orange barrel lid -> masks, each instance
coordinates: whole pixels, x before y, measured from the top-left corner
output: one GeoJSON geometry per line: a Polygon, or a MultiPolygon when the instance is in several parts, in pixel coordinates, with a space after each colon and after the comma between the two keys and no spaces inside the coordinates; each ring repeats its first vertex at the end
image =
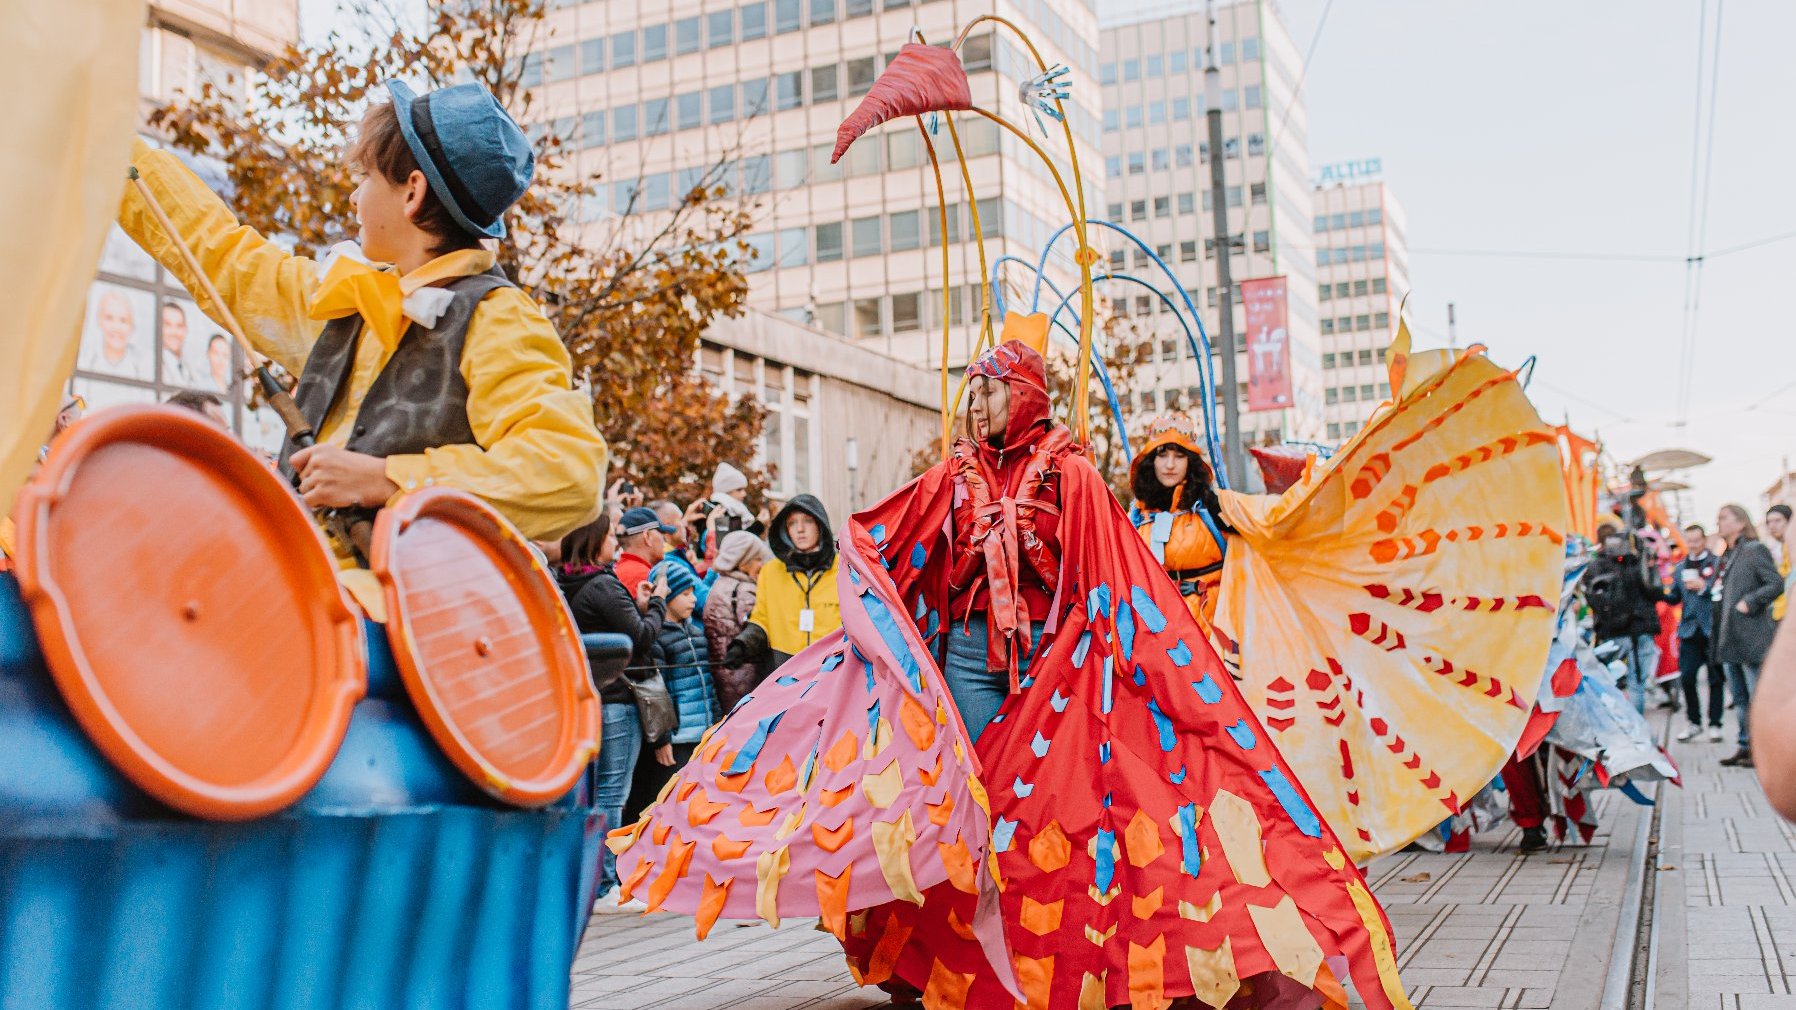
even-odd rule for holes
{"type": "Polygon", "coordinates": [[[425,724],[453,763],[479,787],[503,801],[522,806],[542,806],[567,794],[597,750],[601,712],[574,623],[555,582],[523,538],[495,509],[463,492],[434,487],[404,496],[380,513],[373,535],[371,567],[386,593],[389,637],[402,679],[425,724]]]}
{"type": "Polygon", "coordinates": [[[96,413],[56,440],[46,464],[20,493],[18,572],[52,676],[81,727],[122,774],[161,802],[198,817],[234,821],[271,814],[295,802],[318,781],[335,757],[367,680],[361,631],[336,584],[334,563],[304,508],[276,472],[222,430],[193,412],[162,406],[127,406],[96,413]]]}

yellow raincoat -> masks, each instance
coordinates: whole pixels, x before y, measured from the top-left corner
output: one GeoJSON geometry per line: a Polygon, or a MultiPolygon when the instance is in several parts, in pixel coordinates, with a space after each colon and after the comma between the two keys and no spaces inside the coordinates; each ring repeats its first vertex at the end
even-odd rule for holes
{"type": "MultiPolygon", "coordinates": [[[[478,444],[445,445],[422,453],[386,457],[386,474],[403,492],[435,484],[466,491],[490,503],[531,539],[556,539],[595,516],[606,463],[606,445],[594,426],[590,401],[571,387],[571,362],[552,325],[526,293],[510,287],[494,290],[476,308],[469,323],[460,369],[469,390],[467,417],[478,444]]],[[[175,158],[138,142],[131,159],[227,305],[259,349],[294,375],[300,374],[325,321],[312,316],[323,273],[320,263],[288,252],[237,221],[225,204],[175,158]]],[[[394,350],[378,339],[358,340],[350,380],[317,434],[320,444],[346,444],[360,404],[394,350]]],[[[124,230],[195,293],[203,312],[215,320],[220,317],[134,187],[127,188],[117,217],[124,230]]],[[[490,269],[494,254],[484,250],[462,250],[438,258],[399,280],[405,291],[490,269]]]]}
{"type": "Polygon", "coordinates": [[[829,568],[815,577],[788,569],[784,562],[776,558],[765,562],[758,576],[756,601],[748,622],[758,625],[766,632],[769,646],[773,651],[790,656],[797,654],[841,627],[841,619],[836,584],[839,562],[832,562],[829,568]],[[811,632],[800,631],[800,613],[808,607],[814,614],[811,632]]]}

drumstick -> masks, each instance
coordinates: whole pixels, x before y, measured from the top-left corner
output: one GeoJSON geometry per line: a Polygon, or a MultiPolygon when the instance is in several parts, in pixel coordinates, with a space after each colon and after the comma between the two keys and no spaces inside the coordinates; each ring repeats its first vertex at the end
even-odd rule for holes
{"type": "MultiPolygon", "coordinates": [[[[267,402],[282,420],[289,438],[298,449],[316,445],[316,433],[290,394],[269,369],[269,359],[254,347],[237,319],[199,263],[197,257],[181,236],[157,198],[144,181],[136,167],[128,169],[128,178],[143,198],[151,213],[170,240],[200,287],[200,291],[216,310],[223,324],[243,350],[267,402]]],[[[316,510],[329,531],[342,542],[359,551],[364,559],[369,557],[372,527],[366,519],[349,519],[331,508],[316,510]]]]}

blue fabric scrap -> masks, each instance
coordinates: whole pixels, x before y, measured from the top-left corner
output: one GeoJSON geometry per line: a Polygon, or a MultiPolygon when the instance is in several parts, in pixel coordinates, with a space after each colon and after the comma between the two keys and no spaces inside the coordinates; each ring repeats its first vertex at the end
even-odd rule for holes
{"type": "Polygon", "coordinates": [[[1133,586],[1131,592],[1131,599],[1143,625],[1152,633],[1157,634],[1164,630],[1167,624],[1166,619],[1148,592],[1142,586],[1133,586]]]}
{"type": "Polygon", "coordinates": [[[1314,838],[1321,838],[1321,823],[1318,817],[1302,798],[1288,778],[1277,768],[1259,771],[1259,775],[1271,790],[1284,808],[1287,814],[1302,833],[1314,838]]]}
{"type": "Polygon", "coordinates": [[[1245,719],[1241,719],[1231,726],[1227,727],[1226,731],[1235,744],[1245,750],[1253,750],[1257,743],[1257,738],[1252,729],[1245,719]]]}
{"type": "Polygon", "coordinates": [[[1220,688],[1207,672],[1201,679],[1192,683],[1201,700],[1208,704],[1218,704],[1222,698],[1222,692],[1220,688]]]}
{"type": "Polygon", "coordinates": [[[1161,710],[1155,699],[1149,698],[1147,704],[1159,732],[1159,742],[1161,750],[1169,753],[1176,748],[1176,737],[1171,719],[1161,710]]]}

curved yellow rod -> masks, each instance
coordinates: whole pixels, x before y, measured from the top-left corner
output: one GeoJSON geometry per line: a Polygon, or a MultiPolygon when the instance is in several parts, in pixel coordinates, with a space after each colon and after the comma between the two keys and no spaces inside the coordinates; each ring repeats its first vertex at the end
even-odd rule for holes
{"type": "MultiPolygon", "coordinates": [[[[1045,151],[1020,128],[999,115],[975,106],[972,111],[985,117],[1011,133],[1037,154],[1048,168],[1071,215],[1077,221],[1083,220],[1064,179],[1045,151]]],[[[1081,383],[1076,399],[1075,428],[1082,443],[1088,434],[1088,411],[1084,389],[1085,383],[1081,383]]],[[[1092,305],[1087,301],[1082,303],[1082,313],[1080,325],[1080,352],[1089,360],[1092,325],[1090,318],[1092,305]]],[[[1082,290],[1089,296],[1089,264],[1082,263],[1081,268],[1085,276],[1082,290]]]]}
{"type": "Polygon", "coordinates": [[[942,258],[941,282],[943,298],[941,381],[942,441],[942,458],[947,460],[952,444],[952,421],[954,414],[948,396],[949,357],[952,313],[952,286],[949,282],[951,267],[945,187],[937,154],[922,116],[916,116],[916,122],[929,158],[938,197],[939,235],[942,258]]]}
{"type": "MultiPolygon", "coordinates": [[[[1074,217],[1080,243],[1074,257],[1081,269],[1081,329],[1073,405],[1075,433],[1081,443],[1089,441],[1089,403],[1090,367],[1094,298],[1091,267],[1097,256],[1087,243],[1087,211],[1075,140],[1063,105],[1059,99],[1053,99],[1068,151],[1076,201],[1074,217]]],[[[974,28],[986,21],[1007,28],[1026,47],[1040,71],[1046,72],[1048,66],[1035,44],[1016,24],[997,14],[982,14],[970,21],[957,36],[952,48],[958,50],[974,28]]],[[[1051,159],[1031,141],[1030,145],[1053,171],[1051,159]]],[[[1022,132],[1000,119],[1015,134],[1022,137],[1022,132]]],[[[1075,202],[1068,200],[1070,210],[1075,202]]],[[[1061,182],[1056,170],[1056,181],[1061,182]]],[[[1062,182],[1063,196],[1066,188],[1062,182]]]]}

